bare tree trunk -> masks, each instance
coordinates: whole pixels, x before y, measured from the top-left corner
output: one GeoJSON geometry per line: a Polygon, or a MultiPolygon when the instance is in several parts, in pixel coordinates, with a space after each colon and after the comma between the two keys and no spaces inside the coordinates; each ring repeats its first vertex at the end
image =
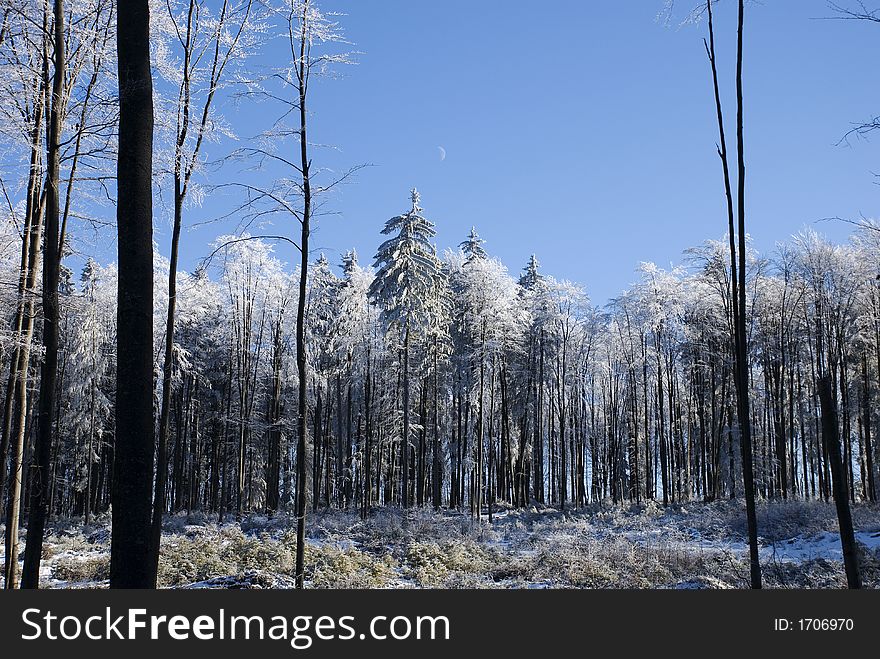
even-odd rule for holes
{"type": "Polygon", "coordinates": [[[60,205],[60,159],[61,107],[63,103],[65,75],[65,34],[63,0],[54,0],[54,70],[47,153],[47,190],[43,270],[43,325],[42,338],[44,350],[39,393],[37,429],[34,459],[30,477],[31,497],[22,581],[23,588],[37,588],[50,486],[52,431],[57,376],[59,329],[58,286],[60,262],[59,227],[60,205]]]}
{"type": "Polygon", "coordinates": [[[162,396],[160,410],[158,443],[156,459],[155,488],[153,497],[150,547],[150,574],[153,587],[156,587],[162,523],[166,502],[168,459],[168,439],[173,367],[173,352],[176,305],[178,252],[182,218],[182,207],[181,180],[178,172],[175,176],[174,215],[168,281],[168,304],[166,320],[162,386],[162,396]]]}
{"type": "Polygon", "coordinates": [[[116,441],[112,495],[112,519],[110,584],[111,588],[147,588],[153,585],[150,565],[154,435],[153,410],[152,320],[153,308],[152,177],[153,105],[149,42],[149,2],[145,0],[129,0],[118,3],[117,38],[119,82],[119,152],[117,164],[118,207],[118,256],[117,369],[124,377],[117,378],[116,401],[116,441]]]}
{"type": "Polygon", "coordinates": [[[279,316],[273,334],[272,370],[268,416],[268,423],[269,455],[267,469],[267,486],[266,507],[269,514],[277,511],[280,505],[280,491],[282,448],[282,434],[280,426],[282,410],[282,376],[281,372],[283,343],[282,338],[282,316],[279,316]]]}
{"type": "Polygon", "coordinates": [[[818,383],[822,412],[822,438],[831,463],[834,498],[836,506],[846,575],[849,589],[858,589],[862,588],[858,562],[858,553],[856,547],[844,466],[842,462],[836,400],[830,376],[823,376],[818,383]]]}
{"type": "Polygon", "coordinates": [[[402,370],[402,390],[403,429],[401,447],[401,504],[404,509],[409,507],[409,446],[410,424],[409,414],[410,398],[409,365],[409,350],[410,334],[409,321],[407,320],[404,332],[404,340],[402,370]]]}
{"type": "Polygon", "coordinates": [[[371,506],[372,487],[371,489],[372,475],[372,392],[370,351],[368,346],[366,353],[366,369],[364,385],[364,411],[365,423],[364,466],[363,489],[362,518],[367,519],[371,506]]]}
{"type": "Polygon", "coordinates": [[[311,204],[310,160],[308,155],[306,98],[309,70],[306,60],[309,33],[307,0],[303,9],[299,48],[299,60],[297,68],[297,86],[299,97],[299,116],[300,162],[303,187],[303,212],[301,220],[301,236],[300,249],[301,255],[299,293],[296,328],[296,357],[298,376],[298,412],[297,479],[297,531],[295,577],[296,589],[304,588],[304,561],[306,494],[307,391],[307,368],[305,334],[305,308],[307,291],[311,204]]]}
{"type": "Polygon", "coordinates": [[[737,187],[738,246],[734,240],[734,218],[730,178],[715,55],[711,0],[707,0],[710,42],[707,46],[712,71],[720,139],[719,152],[723,165],[725,192],[727,201],[731,265],[732,313],[734,324],[734,336],[738,419],[739,423],[750,552],[751,588],[761,588],[761,574],[758,554],[749,394],[748,350],[746,328],[746,271],[744,130],[743,132],[743,41],[744,1],[738,1],[737,55],[736,64],[737,136],[737,187]]]}
{"type": "Polygon", "coordinates": [[[867,477],[865,485],[868,501],[876,501],[877,495],[875,484],[874,465],[874,461],[873,457],[874,450],[871,437],[871,417],[870,392],[867,361],[867,352],[863,356],[863,383],[864,387],[863,410],[864,438],[864,449],[867,477]]]}
{"type": "Polygon", "coordinates": [[[741,438],[741,446],[743,454],[743,468],[750,553],[751,584],[753,589],[761,589],[761,571],[758,552],[756,505],[755,501],[749,390],[748,347],[746,328],[746,240],[745,217],[745,177],[743,111],[743,40],[744,0],[739,0],[738,13],[736,83],[737,113],[738,193],[737,205],[738,215],[738,292],[739,358],[737,362],[740,390],[739,399],[741,438]]]}
{"type": "Polygon", "coordinates": [[[485,347],[485,320],[481,328],[481,336],[479,372],[479,385],[478,406],[474,447],[476,453],[473,478],[474,482],[473,491],[473,508],[477,521],[481,521],[483,493],[484,413],[485,347]]]}
{"type": "Polygon", "coordinates": [[[434,346],[434,350],[433,415],[433,428],[432,479],[432,503],[435,510],[439,510],[442,503],[442,448],[440,436],[439,421],[439,382],[437,346],[437,341],[435,337],[434,346]]]}
{"type": "Polygon", "coordinates": [[[341,374],[337,374],[335,386],[336,400],[336,431],[335,454],[335,492],[336,504],[341,510],[345,505],[345,491],[344,472],[345,468],[344,455],[343,409],[342,397],[341,374]]]}
{"type": "MultiPolygon", "coordinates": [[[[31,136],[31,154],[25,227],[22,239],[21,265],[15,327],[16,346],[13,355],[5,403],[3,435],[0,446],[0,491],[7,486],[7,497],[4,509],[6,521],[4,577],[5,588],[16,588],[18,584],[19,519],[20,515],[27,408],[27,382],[34,323],[34,292],[40,256],[45,190],[41,194],[40,151],[40,136],[48,86],[48,53],[45,39],[43,43],[41,77],[35,102],[31,136]],[[8,484],[6,470],[6,455],[10,448],[8,484]]],[[[48,12],[43,13],[43,33],[48,35],[48,12]]]]}
{"type": "Polygon", "coordinates": [[[40,138],[45,100],[45,78],[37,86],[31,133],[31,154],[28,181],[24,227],[23,227],[16,313],[12,329],[16,343],[12,353],[4,405],[2,436],[0,440],[0,495],[5,491],[7,476],[7,456],[13,432],[15,405],[18,399],[16,392],[22,375],[20,367],[23,348],[30,348],[29,339],[25,342],[28,326],[32,327],[33,311],[27,311],[32,302],[30,298],[39,262],[42,226],[40,152],[40,138]]]}

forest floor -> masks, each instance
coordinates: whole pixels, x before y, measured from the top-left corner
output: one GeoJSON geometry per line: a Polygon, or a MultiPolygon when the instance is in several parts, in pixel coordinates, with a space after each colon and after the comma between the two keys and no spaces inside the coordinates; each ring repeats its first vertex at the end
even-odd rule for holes
{"type": "MultiPolygon", "coordinates": [[[[307,516],[306,583],[313,588],[747,588],[749,575],[744,504],[740,500],[661,507],[653,503],[625,507],[596,505],[575,511],[497,508],[491,527],[484,514],[481,524],[458,512],[378,510],[365,522],[355,513],[328,511],[307,516]]],[[[160,564],[160,582],[163,587],[206,588],[287,588],[293,586],[295,534],[292,517],[250,515],[240,522],[217,524],[217,519],[194,513],[166,519],[160,564]]],[[[757,512],[765,586],[780,588],[840,588],[846,586],[834,505],[821,502],[760,502],[757,512]]],[[[109,518],[100,518],[84,528],[80,519],[54,523],[46,539],[41,577],[44,588],[106,588],[109,568],[109,518]]],[[[880,505],[856,505],[853,513],[865,587],[880,588],[880,505]]]]}

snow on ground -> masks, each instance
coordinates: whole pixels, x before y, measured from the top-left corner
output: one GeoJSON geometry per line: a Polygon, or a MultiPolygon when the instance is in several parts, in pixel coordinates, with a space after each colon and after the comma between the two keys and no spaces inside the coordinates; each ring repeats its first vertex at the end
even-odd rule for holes
{"type": "MultiPolygon", "coordinates": [[[[762,547],[760,553],[762,560],[768,560],[774,558],[778,561],[801,562],[818,559],[838,561],[843,561],[842,551],[839,534],[826,531],[809,538],[797,537],[762,547]]],[[[880,531],[860,531],[855,533],[856,541],[864,546],[870,553],[877,554],[880,550],[880,531]]]]}
{"type": "MultiPolygon", "coordinates": [[[[742,502],[725,502],[664,507],[653,504],[627,507],[595,506],[574,512],[543,509],[515,510],[499,507],[490,526],[484,513],[479,522],[460,512],[379,510],[365,522],[356,513],[324,512],[308,517],[305,582],[311,587],[338,588],[561,588],[740,588],[748,586],[748,549],[742,502]]],[[[292,516],[250,516],[237,523],[220,523],[203,515],[173,517],[166,521],[160,563],[161,586],[192,588],[289,588],[293,586],[295,539],[292,516]]],[[[842,555],[833,505],[819,502],[762,502],[759,506],[760,559],[768,587],[844,587],[842,555]]],[[[46,538],[41,575],[43,586],[53,588],[106,588],[109,565],[109,520],[104,518],[84,529],[72,519],[53,527],[46,538]]],[[[861,549],[863,578],[868,587],[880,587],[880,506],[857,505],[854,509],[855,535],[861,549]]]]}

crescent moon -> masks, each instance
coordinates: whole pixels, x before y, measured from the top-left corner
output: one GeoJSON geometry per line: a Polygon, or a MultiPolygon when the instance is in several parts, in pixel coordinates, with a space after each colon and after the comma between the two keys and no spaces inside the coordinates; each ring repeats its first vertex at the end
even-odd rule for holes
{"type": "Polygon", "coordinates": [[[440,146],[436,147],[438,148],[440,155],[440,160],[443,161],[446,159],[446,151],[444,147],[440,146]]]}

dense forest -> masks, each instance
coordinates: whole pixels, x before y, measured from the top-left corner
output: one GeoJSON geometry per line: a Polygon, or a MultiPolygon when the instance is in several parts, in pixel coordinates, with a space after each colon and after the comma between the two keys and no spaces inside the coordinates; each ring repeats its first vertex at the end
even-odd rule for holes
{"type": "MultiPolygon", "coordinates": [[[[586,285],[555,278],[534,256],[525,264],[503,264],[474,227],[455,250],[439,252],[434,239],[445,220],[431,214],[431,199],[402,183],[399,206],[375,221],[376,254],[348,253],[335,262],[308,248],[309,226],[317,201],[337,184],[314,167],[305,134],[309,77],[350,59],[334,45],[346,45],[338,24],[306,0],[270,7],[248,0],[150,2],[155,110],[152,177],[173,215],[172,243],[151,245],[114,263],[102,263],[75,247],[70,234],[113,231],[118,150],[123,148],[116,37],[117,9],[111,0],[2,0],[0,14],[0,129],[3,161],[0,224],[0,364],[3,398],[0,458],[7,588],[18,584],[19,531],[59,519],[80,518],[84,524],[110,510],[120,474],[118,392],[137,379],[152,409],[147,468],[150,550],[157,553],[163,514],[198,511],[232,521],[254,512],[295,511],[299,517],[329,508],[356,510],[365,519],[381,507],[459,510],[491,523],[498,505],[574,509],[601,501],[677,503],[741,498],[753,487],[752,499],[875,502],[880,492],[877,401],[880,396],[880,225],[860,221],[848,244],[835,244],[808,229],[763,255],[750,247],[744,224],[736,225],[726,152],[722,154],[730,215],[725,226],[721,164],[715,237],[686,250],[677,268],[638,263],[635,283],[605,305],[591,300],[586,285]],[[232,149],[223,159],[244,162],[274,160],[290,173],[277,181],[224,183],[239,197],[243,230],[202,245],[203,260],[189,273],[177,265],[181,229],[212,190],[205,181],[205,143],[221,144],[225,124],[215,107],[219,94],[279,101],[282,117],[259,141],[232,149]],[[135,256],[152,259],[150,335],[139,338],[120,326],[122,280],[135,256]],[[289,68],[257,81],[246,59],[277,29],[291,42],[289,68]],[[142,338],[149,343],[152,379],[139,378],[118,356],[142,338]],[[270,216],[288,223],[274,235],[262,235],[255,220],[270,216]],[[829,409],[841,440],[840,452],[828,439],[829,409]]],[[[710,59],[718,92],[712,33],[710,59]]],[[[720,96],[717,111],[725,150],[720,96]]]]}
{"type": "MultiPolygon", "coordinates": [[[[658,497],[668,501],[736,496],[742,489],[733,405],[725,244],[713,240],[688,251],[688,267],[665,271],[650,263],[640,266],[641,280],[602,310],[592,305],[582,286],[543,274],[535,258],[515,277],[487,253],[475,231],[463,242],[462,251],[437,257],[426,240],[432,227],[416,205],[393,221],[402,229],[381,252],[404,254],[407,260],[390,259],[376,276],[349,253],[338,275],[323,256],[310,267],[307,337],[315,347],[311,361],[309,464],[312,506],[422,505],[466,507],[476,515],[493,500],[577,505],[608,497],[616,501],[658,497]],[[410,427],[408,447],[400,441],[407,408],[410,427]],[[399,270],[413,283],[397,284],[399,270]]],[[[266,242],[253,240],[229,245],[213,277],[206,271],[178,274],[178,334],[175,338],[168,476],[168,510],[203,509],[233,516],[249,510],[275,510],[292,502],[297,384],[292,346],[297,273],[287,273],[266,242]]],[[[830,497],[829,463],[822,446],[816,372],[833,372],[846,443],[849,497],[873,501],[877,493],[872,414],[877,385],[880,288],[873,265],[880,255],[872,230],[845,246],[831,245],[812,233],[799,236],[769,260],[755,259],[750,284],[751,362],[757,486],[762,497],[830,497]]],[[[89,261],[77,281],[69,275],[61,289],[63,315],[56,444],[53,448],[53,514],[85,516],[108,507],[112,463],[116,268],[89,261]]],[[[168,291],[156,286],[157,318],[162,312],[168,291]]],[[[158,259],[156,282],[164,282],[168,262],[158,259]]],[[[6,271],[14,274],[16,254],[6,253],[6,271]]],[[[161,354],[162,332],[155,332],[156,354],[161,354]]]]}
{"type": "MultiPolygon", "coordinates": [[[[393,221],[401,229],[379,253],[406,255],[383,263],[376,276],[351,253],[344,257],[339,275],[324,257],[311,264],[307,300],[310,357],[309,442],[310,505],[368,508],[379,505],[452,506],[486,514],[492,501],[579,506],[598,499],[679,501],[742,495],[740,457],[734,412],[725,244],[714,240],[687,251],[687,266],[668,271],[642,263],[639,282],[602,309],[593,306],[580,284],[553,279],[533,258],[516,277],[488,254],[475,231],[458,251],[437,257],[426,240],[433,228],[417,204],[393,221]],[[411,441],[400,441],[407,408],[411,441]]],[[[178,323],[172,376],[167,510],[206,510],[229,516],[292,505],[297,383],[292,345],[297,273],[288,273],[266,242],[253,240],[229,245],[210,271],[178,274],[178,323]]],[[[852,500],[874,500],[877,494],[874,400],[877,389],[880,288],[876,273],[880,247],[874,231],[865,231],[849,245],[832,245],[811,232],[797,237],[767,260],[754,255],[749,301],[756,484],[761,497],[831,497],[830,468],[822,443],[816,373],[833,372],[845,442],[848,493],[852,500]]],[[[68,276],[63,285],[56,443],[53,447],[53,515],[86,516],[108,508],[112,466],[116,267],[88,262],[79,277],[68,276]]],[[[167,303],[167,289],[156,286],[157,319],[167,303]]],[[[155,282],[164,282],[168,263],[158,258],[155,282]]],[[[8,250],[3,269],[13,276],[17,257],[8,250]]],[[[160,356],[163,332],[155,332],[155,353],[160,356]]]]}

